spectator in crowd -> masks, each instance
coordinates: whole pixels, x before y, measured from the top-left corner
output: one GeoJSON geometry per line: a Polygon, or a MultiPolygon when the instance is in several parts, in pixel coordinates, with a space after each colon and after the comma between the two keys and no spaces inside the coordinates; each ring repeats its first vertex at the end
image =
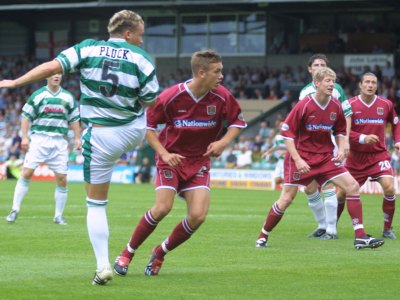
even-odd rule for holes
{"type": "Polygon", "coordinates": [[[23,163],[24,162],[23,160],[18,158],[15,154],[11,154],[7,161],[5,162],[6,168],[6,175],[7,179],[14,179],[18,180],[21,176],[23,163]]]}
{"type": "Polygon", "coordinates": [[[237,157],[235,153],[234,152],[234,148],[232,147],[233,148],[229,148],[229,154],[226,158],[226,162],[225,167],[228,168],[236,168],[237,164],[237,157]]]}
{"type": "Polygon", "coordinates": [[[258,134],[261,138],[265,138],[269,136],[271,128],[269,126],[269,121],[265,120],[263,120],[259,123],[259,127],[258,134]]]}
{"type": "Polygon", "coordinates": [[[21,143],[22,139],[19,134],[19,130],[15,129],[17,130],[14,130],[14,134],[13,134],[11,146],[9,150],[9,155],[14,155],[18,158],[20,157],[21,151],[21,143]]]}
{"type": "Polygon", "coordinates": [[[240,149],[241,149],[239,154],[237,156],[237,168],[241,169],[244,168],[250,167],[252,162],[252,157],[251,159],[252,152],[247,145],[243,145],[240,149]]]}
{"type": "Polygon", "coordinates": [[[258,145],[254,145],[251,151],[251,158],[252,164],[257,163],[261,163],[262,159],[262,153],[259,146],[258,145]]]}
{"type": "Polygon", "coordinates": [[[390,61],[387,61],[385,66],[382,69],[382,77],[385,77],[390,81],[394,78],[395,74],[395,70],[390,61]]]}
{"type": "Polygon", "coordinates": [[[135,172],[135,182],[138,183],[149,183],[151,179],[151,171],[152,171],[149,159],[148,157],[144,157],[140,166],[137,172],[136,174],[135,172]]]}

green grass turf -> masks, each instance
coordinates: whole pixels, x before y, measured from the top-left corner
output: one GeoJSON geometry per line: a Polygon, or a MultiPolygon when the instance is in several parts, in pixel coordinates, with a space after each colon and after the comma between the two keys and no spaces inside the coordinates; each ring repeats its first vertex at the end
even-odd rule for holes
{"type": "MultiPolygon", "coordinates": [[[[262,191],[213,189],[211,205],[206,222],[190,240],[167,255],[159,277],[147,277],[142,274],[148,260],[151,249],[165,238],[186,213],[185,203],[177,198],[173,210],[138,251],[125,278],[115,276],[109,286],[92,286],[91,281],[95,267],[95,258],[87,235],[85,198],[83,184],[69,184],[69,199],[65,213],[69,226],[53,225],[54,201],[54,182],[32,182],[16,224],[8,224],[4,219],[11,207],[15,181],[0,181],[0,230],[1,234],[0,253],[0,299],[242,299],[397,299],[399,286],[400,254],[400,240],[387,240],[383,247],[377,249],[354,250],[353,245],[353,232],[348,214],[344,213],[339,223],[339,240],[321,241],[305,237],[315,228],[315,222],[306,201],[304,194],[300,193],[270,237],[268,249],[256,249],[254,244],[266,215],[279,193],[262,191]]],[[[110,229],[110,261],[115,258],[126,244],[140,217],[153,204],[154,192],[152,185],[112,185],[107,210],[110,229]]],[[[379,236],[382,228],[381,196],[363,196],[364,222],[368,233],[379,236]]],[[[394,226],[399,227],[398,217],[395,217],[394,226]]]]}

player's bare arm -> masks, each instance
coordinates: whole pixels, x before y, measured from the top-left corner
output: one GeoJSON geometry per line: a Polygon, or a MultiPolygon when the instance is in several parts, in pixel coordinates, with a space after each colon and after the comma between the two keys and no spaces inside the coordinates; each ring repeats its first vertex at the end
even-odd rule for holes
{"type": "Polygon", "coordinates": [[[146,133],[146,138],[149,144],[160,156],[162,160],[170,166],[173,167],[180,165],[185,157],[179,154],[173,153],[169,153],[164,147],[159,140],[157,133],[155,130],[147,130],[146,133]]]}
{"type": "Polygon", "coordinates": [[[76,150],[80,150],[82,145],[80,137],[80,127],[79,122],[75,122],[70,125],[71,129],[72,128],[74,135],[74,140],[75,148],[76,150]]]}
{"type": "Polygon", "coordinates": [[[30,126],[30,122],[26,117],[22,117],[21,120],[21,130],[22,134],[21,141],[21,148],[22,150],[27,151],[29,147],[29,140],[28,133],[30,126]]]}
{"type": "Polygon", "coordinates": [[[349,139],[350,132],[352,120],[351,115],[346,117],[346,137],[345,137],[343,150],[346,158],[350,150],[350,146],[349,139]]]}
{"type": "Polygon", "coordinates": [[[44,63],[34,68],[22,76],[14,80],[4,80],[0,81],[0,88],[14,88],[22,86],[45,79],[53,75],[62,73],[62,68],[60,64],[57,60],[53,60],[44,63]]]}
{"type": "Polygon", "coordinates": [[[346,137],[342,136],[336,136],[335,138],[337,146],[338,147],[337,152],[333,159],[333,161],[335,161],[339,163],[342,163],[346,157],[344,148],[346,143],[346,137]]]}
{"type": "Polygon", "coordinates": [[[295,146],[294,141],[289,139],[285,139],[284,141],[287,147],[287,150],[294,161],[296,166],[297,170],[302,173],[308,173],[310,170],[311,169],[309,165],[302,159],[297,150],[295,146]]]}
{"type": "Polygon", "coordinates": [[[203,156],[216,157],[220,156],[225,148],[228,147],[231,142],[239,135],[242,130],[242,129],[235,127],[229,127],[227,132],[222,139],[219,140],[211,143],[208,145],[206,153],[203,154],[203,156]]]}

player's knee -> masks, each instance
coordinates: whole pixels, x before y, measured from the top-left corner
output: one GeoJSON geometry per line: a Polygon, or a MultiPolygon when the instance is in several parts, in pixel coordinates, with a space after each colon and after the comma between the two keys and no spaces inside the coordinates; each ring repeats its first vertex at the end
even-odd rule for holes
{"type": "Polygon", "coordinates": [[[197,213],[193,213],[189,215],[190,222],[191,226],[193,229],[197,229],[206,219],[207,215],[207,213],[203,212],[199,212],[197,213]]]}
{"type": "Polygon", "coordinates": [[[286,210],[287,207],[290,206],[293,201],[294,197],[293,197],[290,195],[282,195],[280,199],[277,202],[279,209],[284,210],[286,210]]]}
{"type": "Polygon", "coordinates": [[[358,194],[359,192],[360,187],[356,180],[352,180],[354,181],[350,181],[347,183],[346,192],[347,195],[351,195],[358,194]]]}
{"type": "Polygon", "coordinates": [[[384,188],[384,195],[391,196],[395,195],[395,189],[393,184],[391,184],[389,185],[384,188]]]}
{"type": "Polygon", "coordinates": [[[172,209],[172,205],[162,204],[157,204],[151,209],[151,213],[153,216],[157,221],[161,221],[171,210],[172,209]]]}
{"type": "Polygon", "coordinates": [[[308,195],[314,194],[318,189],[317,186],[311,184],[311,185],[306,186],[304,190],[304,192],[308,195]]]}

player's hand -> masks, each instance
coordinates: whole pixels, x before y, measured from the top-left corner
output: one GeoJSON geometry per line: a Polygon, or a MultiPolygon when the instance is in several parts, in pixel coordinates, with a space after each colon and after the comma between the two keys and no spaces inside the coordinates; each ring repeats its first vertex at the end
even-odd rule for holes
{"type": "Polygon", "coordinates": [[[346,156],[342,150],[338,150],[336,154],[332,159],[332,161],[336,162],[334,163],[336,164],[340,164],[338,165],[342,164],[346,157],[346,156]]]}
{"type": "Polygon", "coordinates": [[[27,151],[28,151],[29,147],[29,139],[25,137],[22,137],[20,146],[22,150],[27,151]]]}
{"type": "Polygon", "coordinates": [[[310,167],[304,160],[300,158],[301,159],[296,160],[295,163],[297,170],[301,173],[307,173],[309,172],[311,168],[310,167]]]}
{"type": "Polygon", "coordinates": [[[262,154],[262,158],[263,158],[267,161],[269,161],[271,156],[270,155],[269,153],[265,152],[262,154]]]}
{"type": "Polygon", "coordinates": [[[400,151],[400,143],[396,143],[394,146],[397,151],[400,151]]]}
{"type": "Polygon", "coordinates": [[[167,153],[162,155],[161,156],[162,160],[170,166],[173,167],[175,167],[181,164],[182,164],[182,160],[186,158],[185,157],[181,155],[173,153],[167,153]]]}
{"type": "Polygon", "coordinates": [[[14,80],[1,80],[0,83],[0,88],[16,88],[16,85],[14,80]]]}
{"type": "Polygon", "coordinates": [[[75,149],[77,150],[81,150],[82,146],[82,142],[81,142],[80,138],[76,138],[78,139],[75,139],[75,149]]]}
{"type": "Polygon", "coordinates": [[[213,157],[217,157],[220,156],[225,148],[225,144],[221,141],[218,141],[211,143],[208,145],[206,153],[203,154],[203,156],[213,157]]]}
{"type": "Polygon", "coordinates": [[[364,138],[365,144],[374,144],[378,142],[379,142],[379,137],[373,134],[369,134],[371,135],[366,135],[365,140],[364,138]]]}

